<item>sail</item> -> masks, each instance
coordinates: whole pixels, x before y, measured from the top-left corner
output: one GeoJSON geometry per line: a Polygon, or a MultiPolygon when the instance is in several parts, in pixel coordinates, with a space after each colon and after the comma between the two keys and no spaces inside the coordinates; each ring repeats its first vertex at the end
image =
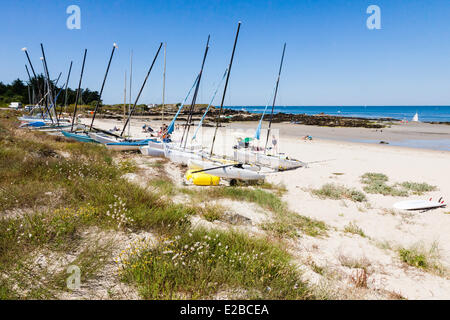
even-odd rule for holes
{"type": "Polygon", "coordinates": [[[417,122],[419,121],[418,115],[417,111],[412,120],[412,121],[417,122]]]}

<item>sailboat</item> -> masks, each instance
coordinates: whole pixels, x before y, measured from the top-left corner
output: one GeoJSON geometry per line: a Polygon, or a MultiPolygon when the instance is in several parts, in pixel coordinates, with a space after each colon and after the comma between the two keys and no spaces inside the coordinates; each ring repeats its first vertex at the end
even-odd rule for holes
{"type": "Polygon", "coordinates": [[[416,112],[411,121],[415,122],[419,122],[418,112],[416,112]]]}
{"type": "MultiPolygon", "coordinates": [[[[275,154],[267,154],[267,143],[270,135],[270,131],[278,88],[286,47],[286,43],[284,43],[283,50],[277,80],[271,97],[264,110],[255,133],[254,139],[260,140],[260,134],[262,121],[273,96],[272,105],[272,109],[266,141],[264,151],[248,149],[248,143],[243,146],[237,145],[234,151],[234,160],[240,162],[248,164],[254,164],[280,171],[289,170],[307,166],[305,162],[290,158],[286,155],[277,153],[275,154]]],[[[252,138],[247,140],[253,140],[252,138]]]]}
{"type": "Polygon", "coordinates": [[[135,139],[133,140],[124,138],[123,135],[126,129],[130,122],[131,117],[135,110],[140,97],[157,58],[161,50],[163,43],[161,42],[155,55],[151,65],[148,71],[138,94],[135,100],[133,107],[130,109],[127,120],[125,122],[124,126],[118,139],[123,139],[122,141],[110,142],[106,143],[106,148],[119,151],[137,151],[141,147],[147,145],[151,141],[158,141],[154,138],[148,139],[135,139]]]}
{"type": "MultiPolygon", "coordinates": [[[[95,120],[96,114],[98,110],[104,87],[110,67],[113,56],[115,51],[118,47],[116,43],[113,43],[113,47],[112,50],[107,67],[102,84],[98,99],[95,108],[92,120],[89,129],[89,133],[86,129],[82,132],[72,131],[74,130],[66,131],[62,131],[62,133],[65,137],[76,140],[82,142],[100,142],[95,139],[89,135],[93,128],[93,124],[95,120]]],[[[76,107],[75,109],[73,117],[77,116],[76,115],[76,107]]],[[[81,79],[82,75],[81,73],[80,80],[81,85],[81,79]]],[[[83,69],[84,67],[84,59],[83,61],[83,69]]],[[[77,99],[78,97],[78,91],[77,93],[77,99]]],[[[77,105],[78,100],[75,104],[77,105]]]]}

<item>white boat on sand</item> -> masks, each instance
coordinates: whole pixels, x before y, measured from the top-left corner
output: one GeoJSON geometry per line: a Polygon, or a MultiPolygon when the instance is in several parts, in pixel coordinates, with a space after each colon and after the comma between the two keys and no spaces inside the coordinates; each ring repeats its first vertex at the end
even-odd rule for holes
{"type": "Polygon", "coordinates": [[[204,169],[206,173],[226,179],[237,180],[247,180],[245,181],[254,180],[263,180],[265,177],[265,175],[255,171],[242,168],[242,164],[237,164],[223,165],[223,163],[210,161],[205,159],[204,160],[190,159],[188,165],[191,169],[196,170],[194,169],[200,170],[204,169]]]}
{"type": "Polygon", "coordinates": [[[302,167],[307,167],[306,163],[296,159],[292,159],[283,154],[269,155],[261,151],[255,151],[248,149],[236,149],[234,152],[234,160],[238,162],[249,164],[254,164],[270,168],[276,170],[281,171],[290,170],[302,167]]]}

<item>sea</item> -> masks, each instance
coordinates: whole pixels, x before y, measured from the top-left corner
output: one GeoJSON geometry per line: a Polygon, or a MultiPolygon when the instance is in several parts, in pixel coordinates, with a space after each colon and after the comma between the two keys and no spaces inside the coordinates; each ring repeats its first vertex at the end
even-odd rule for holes
{"type": "MultiPolygon", "coordinates": [[[[405,120],[410,121],[417,112],[420,122],[450,122],[450,106],[275,106],[274,113],[277,113],[281,112],[291,114],[301,114],[314,115],[322,113],[332,115],[347,117],[355,117],[376,119],[385,118],[390,118],[398,120],[405,120]]],[[[253,113],[263,113],[265,106],[229,106],[224,108],[236,110],[241,110],[253,113]]],[[[269,107],[267,112],[271,112],[271,107],[269,107]]]]}

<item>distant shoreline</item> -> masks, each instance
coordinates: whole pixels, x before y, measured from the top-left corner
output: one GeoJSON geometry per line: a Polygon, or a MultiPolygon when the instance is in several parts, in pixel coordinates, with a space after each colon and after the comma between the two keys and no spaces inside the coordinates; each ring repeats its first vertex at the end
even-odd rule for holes
{"type": "MultiPolygon", "coordinates": [[[[372,106],[368,107],[360,106],[275,106],[274,110],[274,114],[283,114],[297,116],[297,115],[312,116],[320,116],[341,117],[349,119],[381,121],[403,121],[410,122],[416,112],[419,114],[419,121],[424,123],[439,124],[450,124],[450,106],[372,106]]],[[[225,109],[252,114],[261,114],[266,106],[224,106],[225,109]]],[[[267,107],[266,114],[271,112],[271,107],[267,107]]]]}

